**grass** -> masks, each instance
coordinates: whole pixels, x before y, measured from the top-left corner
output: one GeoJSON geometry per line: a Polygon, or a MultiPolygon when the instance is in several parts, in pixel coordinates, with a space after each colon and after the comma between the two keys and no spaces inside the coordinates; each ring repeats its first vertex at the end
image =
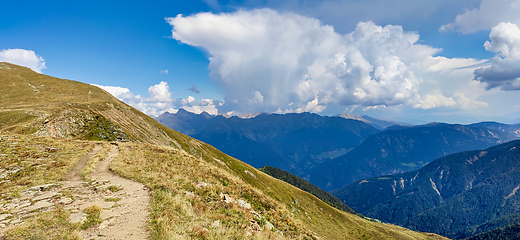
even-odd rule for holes
{"type": "Polygon", "coordinates": [[[8,201],[15,197],[19,197],[20,192],[30,187],[50,183],[56,183],[64,179],[65,174],[69,172],[80,158],[93,148],[94,144],[90,142],[67,140],[60,140],[43,137],[32,137],[23,135],[9,134],[4,132],[0,132],[0,171],[6,173],[11,172],[0,180],[0,203],[8,201]]]}
{"type": "Polygon", "coordinates": [[[53,211],[40,213],[34,217],[28,219],[25,224],[19,226],[12,229],[6,233],[5,238],[6,240],[29,239],[47,239],[78,240],[80,239],[76,232],[78,229],[78,224],[73,224],[68,221],[68,212],[59,207],[58,209],[53,211]]]}
{"type": "Polygon", "coordinates": [[[101,223],[102,221],[100,217],[101,212],[101,208],[98,206],[97,206],[93,205],[95,206],[90,206],[83,210],[83,212],[87,214],[86,218],[88,219],[82,223],[81,229],[87,229],[91,227],[95,226],[101,223]]]}
{"type": "MultiPolygon", "coordinates": [[[[192,145],[200,148],[191,148],[191,154],[179,149],[145,144],[126,143],[120,144],[121,154],[112,161],[111,169],[126,177],[139,181],[152,189],[151,210],[152,239],[190,238],[199,239],[269,239],[274,238],[319,239],[432,239],[426,235],[392,225],[373,222],[338,210],[323,202],[314,196],[284,182],[271,177],[202,143],[192,145]],[[236,200],[241,199],[251,204],[254,211],[260,214],[260,218],[234,203],[226,204],[220,200],[220,193],[227,194],[236,200]],[[267,220],[274,225],[273,231],[265,230],[251,234],[250,224],[253,219],[264,227],[267,220]],[[197,187],[202,180],[208,185],[202,188],[197,187]],[[220,221],[219,227],[211,227],[214,221],[220,221]]],[[[178,141],[181,145],[186,142],[178,141]]]]}
{"type": "Polygon", "coordinates": [[[116,192],[120,190],[117,186],[112,186],[114,185],[110,186],[108,188],[106,188],[112,192],[116,192]]]}
{"type": "MultiPolygon", "coordinates": [[[[300,223],[289,216],[289,212],[280,204],[226,171],[184,153],[178,149],[141,144],[126,143],[122,144],[120,155],[113,160],[111,168],[126,177],[137,179],[152,189],[151,214],[152,239],[188,238],[213,239],[244,239],[251,238],[250,221],[254,219],[254,215],[247,209],[242,208],[236,203],[227,204],[221,201],[220,194],[227,194],[235,199],[243,199],[252,205],[254,210],[269,218],[270,220],[284,236],[303,239],[312,238],[312,234],[308,231],[300,223]],[[212,227],[213,221],[219,221],[219,227],[212,227]],[[206,187],[198,187],[202,181],[206,183],[206,187]],[[192,192],[193,196],[185,193],[192,192]]],[[[266,234],[274,238],[282,238],[280,233],[266,231],[259,235],[266,234]]]]}
{"type": "Polygon", "coordinates": [[[121,200],[121,198],[107,198],[106,197],[105,202],[117,202],[121,200]]]}

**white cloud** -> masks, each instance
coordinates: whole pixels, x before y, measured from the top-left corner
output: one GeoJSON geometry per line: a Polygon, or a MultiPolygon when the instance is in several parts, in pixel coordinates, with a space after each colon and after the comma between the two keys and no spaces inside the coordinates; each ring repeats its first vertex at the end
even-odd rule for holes
{"type": "Polygon", "coordinates": [[[163,81],[158,84],[149,87],[148,92],[150,96],[147,100],[147,101],[152,102],[172,102],[171,93],[169,89],[168,83],[163,81]]]}
{"type": "Polygon", "coordinates": [[[486,83],[488,89],[499,87],[503,90],[520,90],[520,30],[516,24],[503,22],[494,27],[491,31],[490,35],[491,42],[487,41],[484,45],[486,50],[497,53],[491,60],[491,66],[479,68],[474,71],[476,81],[477,80],[486,83]]]}
{"type": "Polygon", "coordinates": [[[7,62],[27,67],[31,69],[36,72],[41,73],[41,70],[46,68],[44,59],[36,54],[33,50],[17,49],[5,49],[0,52],[0,62],[7,62]]]}
{"type": "Polygon", "coordinates": [[[168,74],[168,70],[167,69],[165,70],[161,70],[160,73],[163,74],[168,74]]]}
{"type": "MultiPolygon", "coordinates": [[[[440,75],[452,77],[464,71],[468,77],[464,83],[471,82],[472,69],[458,71],[454,68],[483,63],[473,59],[451,59],[433,56],[442,50],[417,43],[420,36],[413,32],[405,32],[401,26],[379,26],[371,22],[360,22],[352,33],[339,34],[330,26],[322,24],[319,20],[290,13],[281,13],[267,9],[218,14],[208,13],[201,13],[185,17],[181,15],[166,20],[172,27],[172,35],[174,39],[189,45],[203,48],[211,55],[209,67],[212,79],[225,90],[226,102],[223,111],[253,112],[261,111],[270,112],[294,112],[308,109],[315,112],[323,111],[327,106],[351,106],[356,105],[368,109],[375,106],[379,108],[406,104],[428,106],[423,103],[417,103],[423,82],[432,83],[442,81],[435,77],[440,75]]],[[[445,100],[443,104],[434,104],[430,106],[448,106],[445,100]]]]}
{"type": "Polygon", "coordinates": [[[435,90],[416,100],[413,106],[415,108],[420,108],[424,110],[442,107],[451,107],[458,106],[463,109],[473,109],[485,107],[489,105],[484,102],[474,100],[466,97],[464,93],[456,93],[451,97],[447,97],[443,95],[441,91],[435,90]]]}
{"type": "Polygon", "coordinates": [[[190,96],[189,95],[188,101],[181,101],[183,104],[179,106],[179,108],[183,108],[187,111],[199,114],[205,111],[206,112],[212,115],[216,115],[218,114],[218,110],[214,103],[214,102],[218,102],[216,101],[208,99],[203,99],[199,102],[196,102],[194,98],[190,96]]]}
{"type": "Polygon", "coordinates": [[[136,108],[144,113],[155,117],[167,111],[175,114],[179,108],[183,108],[188,111],[199,114],[204,111],[216,116],[218,112],[217,106],[223,104],[219,101],[207,99],[203,99],[200,101],[196,101],[194,97],[190,96],[185,99],[171,99],[171,94],[167,82],[161,82],[148,88],[148,92],[150,96],[146,98],[139,95],[135,95],[127,88],[115,86],[107,86],[92,84],[93,85],[101,88],[108,92],[115,97],[136,108]]]}
{"type": "Polygon", "coordinates": [[[297,113],[306,112],[318,113],[323,111],[324,109],[325,111],[326,106],[323,106],[319,105],[318,98],[316,97],[315,99],[307,103],[307,104],[304,109],[303,107],[296,109],[296,111],[297,113]]]}
{"type": "Polygon", "coordinates": [[[444,25],[440,29],[440,31],[457,31],[464,34],[473,33],[482,30],[488,30],[495,26],[501,22],[512,22],[520,25],[520,0],[481,0],[479,8],[467,10],[462,14],[458,14],[454,22],[444,25]]]}
{"type": "Polygon", "coordinates": [[[456,103],[454,99],[445,97],[440,91],[434,91],[431,93],[426,95],[420,99],[414,104],[414,108],[420,108],[425,110],[428,109],[442,107],[451,107],[456,105],[456,103]]]}

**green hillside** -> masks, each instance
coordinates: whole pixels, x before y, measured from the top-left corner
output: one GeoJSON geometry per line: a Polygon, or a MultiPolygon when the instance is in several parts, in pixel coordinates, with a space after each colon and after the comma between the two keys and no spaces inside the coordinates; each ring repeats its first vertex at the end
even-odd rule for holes
{"type": "Polygon", "coordinates": [[[303,179],[288,172],[274,167],[269,166],[265,166],[259,169],[261,171],[271,176],[284,181],[296,187],[312,194],[320,199],[325,202],[335,207],[352,214],[357,214],[353,210],[346,205],[337,198],[331,194],[326,192],[315,186],[303,179]]]}
{"type": "MultiPolygon", "coordinates": [[[[443,237],[416,232],[392,225],[375,223],[332,207],[314,196],[280,180],[274,178],[238,160],[224,154],[211,146],[164,127],[148,116],[123,103],[97,87],[73,81],[54,78],[12,64],[0,63],[0,85],[4,87],[0,91],[0,129],[3,133],[2,142],[11,141],[3,146],[0,167],[12,173],[17,166],[26,166],[17,174],[8,174],[2,182],[0,204],[8,204],[21,196],[22,192],[34,185],[60,182],[82,155],[92,149],[95,140],[120,141],[117,145],[120,153],[113,161],[110,168],[123,176],[141,182],[151,190],[150,219],[150,235],[152,239],[184,239],[189,238],[212,239],[421,239],[439,239],[443,237]],[[46,168],[39,167],[42,160],[40,145],[34,141],[48,142],[58,154],[44,158],[46,168]],[[259,225],[261,230],[251,231],[252,222],[259,225]],[[251,208],[243,207],[238,200],[249,203],[251,208]],[[229,197],[237,200],[224,204],[229,197]]],[[[8,235],[15,239],[18,234],[32,232],[26,229],[37,229],[41,232],[63,229],[73,232],[77,229],[62,219],[72,213],[57,209],[50,218],[47,213],[39,213],[31,216],[15,229],[8,229],[8,235]]],[[[55,235],[51,235],[40,238],[54,239],[55,235]]],[[[109,146],[104,143],[105,155],[109,146]]]]}

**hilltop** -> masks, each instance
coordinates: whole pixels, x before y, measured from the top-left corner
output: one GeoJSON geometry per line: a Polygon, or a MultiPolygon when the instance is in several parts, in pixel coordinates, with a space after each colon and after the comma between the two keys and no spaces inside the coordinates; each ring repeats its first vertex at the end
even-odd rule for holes
{"type": "MultiPolygon", "coordinates": [[[[87,218],[81,227],[69,221],[70,216],[77,213],[68,209],[70,205],[81,204],[74,197],[78,188],[63,189],[68,174],[79,166],[78,173],[82,173],[84,191],[104,190],[95,194],[116,194],[120,191],[129,191],[123,186],[111,186],[101,179],[94,179],[97,169],[107,164],[111,171],[144,185],[150,197],[150,204],[142,210],[150,212],[147,233],[153,239],[180,238],[215,239],[231,238],[246,239],[260,238],[269,239],[438,239],[443,237],[411,231],[397,226],[372,222],[332,207],[310,194],[282,181],[275,179],[247,164],[229,156],[206,144],[163,126],[151,118],[118,100],[99,88],[78,82],[56,78],[36,73],[26,68],[6,63],[0,63],[0,85],[6,86],[0,90],[0,129],[2,133],[2,154],[0,166],[3,170],[2,174],[0,204],[7,209],[1,214],[3,224],[13,228],[5,229],[8,239],[27,238],[31,236],[51,239],[60,236],[74,237],[76,232],[101,231],[102,226],[110,226],[112,219],[120,219],[122,215],[103,219],[103,212],[116,210],[118,203],[84,209],[87,218]],[[36,203],[40,204],[31,214],[15,219],[16,213],[13,209],[34,208],[36,203]],[[36,186],[38,196],[56,194],[46,200],[34,201],[34,195],[27,195],[36,186]],[[97,154],[89,154],[97,144],[104,145],[97,154]],[[115,144],[106,144],[107,140],[115,144]]],[[[121,198],[105,198],[105,202],[116,202],[125,200],[121,198]]]]}

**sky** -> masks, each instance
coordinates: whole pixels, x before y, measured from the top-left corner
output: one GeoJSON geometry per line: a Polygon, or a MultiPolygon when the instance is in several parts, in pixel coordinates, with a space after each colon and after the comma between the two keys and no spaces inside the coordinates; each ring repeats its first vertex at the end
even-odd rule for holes
{"type": "Polygon", "coordinates": [[[10,1],[2,3],[0,18],[0,60],[28,67],[38,72],[60,78],[74,80],[99,86],[121,100],[154,117],[167,111],[173,113],[182,108],[195,113],[226,114],[236,115],[254,112],[287,113],[310,112],[330,116],[342,113],[356,114],[415,123],[433,122],[466,123],[491,120],[512,123],[520,120],[520,0],[462,0],[458,1],[394,0],[296,0],[278,1],[264,0],[224,1],[213,0],[187,1],[95,1],[10,1]]]}

